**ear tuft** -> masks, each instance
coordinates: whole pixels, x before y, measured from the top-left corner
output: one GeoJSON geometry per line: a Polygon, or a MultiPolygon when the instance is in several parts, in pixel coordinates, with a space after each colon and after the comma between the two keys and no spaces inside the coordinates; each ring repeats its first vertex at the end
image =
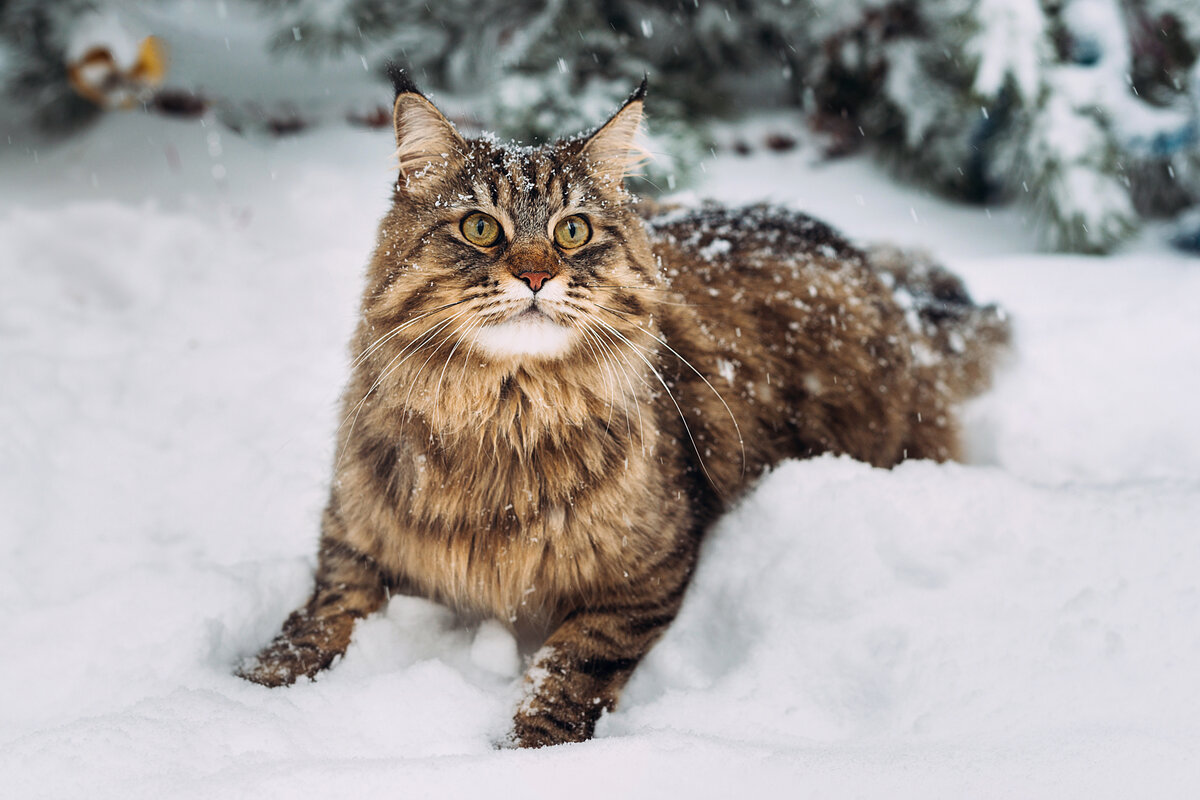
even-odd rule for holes
{"type": "Polygon", "coordinates": [[[406,71],[393,61],[389,60],[384,64],[384,71],[392,84],[396,97],[406,93],[413,93],[424,96],[423,94],[412,79],[408,72],[406,71]]]}
{"type": "Polygon", "coordinates": [[[628,99],[625,104],[635,101],[644,101],[647,92],[648,78],[648,74],[644,72],[642,81],[638,87],[628,99]]]}
{"type": "Polygon", "coordinates": [[[636,142],[641,125],[647,82],[645,76],[641,84],[614,115],[589,138],[583,148],[582,153],[601,176],[619,184],[627,176],[636,174],[641,165],[650,159],[650,154],[636,142]]]}

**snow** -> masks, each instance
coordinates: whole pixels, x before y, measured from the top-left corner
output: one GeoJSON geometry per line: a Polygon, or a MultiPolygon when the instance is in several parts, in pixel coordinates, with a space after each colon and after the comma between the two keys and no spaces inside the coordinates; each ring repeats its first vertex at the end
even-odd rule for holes
{"type": "Polygon", "coordinates": [[[81,60],[93,47],[102,46],[106,48],[117,66],[123,70],[129,70],[137,63],[140,42],[150,32],[139,29],[135,22],[132,26],[111,8],[83,14],[70,28],[64,53],[68,63],[81,60]]]}
{"type": "Polygon", "coordinates": [[[86,135],[37,152],[17,143],[0,150],[0,213],[0,638],[0,767],[7,797],[473,796],[672,797],[1191,797],[1200,776],[1200,588],[1200,427],[1194,409],[1200,383],[1200,273],[1196,262],[1162,249],[1150,235],[1108,259],[1037,254],[1028,212],[953,206],[889,181],[864,159],[813,164],[814,148],[711,159],[695,192],[734,203],[768,199],[812,212],[856,238],[928,247],[963,276],[978,299],[1003,303],[1015,319],[1016,349],[993,391],[966,409],[970,464],[909,463],[887,472],[835,457],[783,464],[713,530],[680,618],[635,674],[617,711],[603,718],[594,742],[531,752],[498,749],[525,689],[516,641],[496,622],[467,627],[433,602],[401,596],[359,626],[347,656],[316,681],[273,691],[233,678],[232,667],[267,641],[308,590],[360,280],[389,191],[389,134],[329,126],[276,142],[221,133],[216,154],[201,123],[112,114],[86,135]]]}
{"type": "MultiPolygon", "coordinates": [[[[1099,112],[1111,125],[1125,148],[1136,153],[1150,154],[1164,147],[1167,141],[1178,138],[1181,144],[1194,139],[1194,109],[1183,103],[1161,107],[1142,101],[1130,86],[1133,57],[1127,32],[1126,11],[1114,0],[1071,0],[1063,8],[1063,21],[1080,45],[1095,51],[1095,63],[1061,66],[1050,72],[1055,93],[1069,99],[1074,108],[1099,112]]],[[[1168,149],[1158,155],[1171,155],[1175,151],[1168,149]]]]}
{"type": "Polygon", "coordinates": [[[1010,78],[1022,101],[1031,105],[1036,101],[1040,83],[1041,67],[1039,61],[1046,57],[1047,43],[1043,40],[1047,21],[1040,5],[1036,0],[980,0],[975,12],[979,21],[978,28],[965,43],[964,51],[979,61],[972,88],[975,93],[988,100],[994,99],[1010,78]]]}

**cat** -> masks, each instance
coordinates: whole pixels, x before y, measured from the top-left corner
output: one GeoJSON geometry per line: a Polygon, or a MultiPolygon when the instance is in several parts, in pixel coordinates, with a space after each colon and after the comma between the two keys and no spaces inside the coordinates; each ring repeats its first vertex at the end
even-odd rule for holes
{"type": "Polygon", "coordinates": [[[596,132],[534,148],[463,136],[402,72],[395,72],[394,122],[400,175],[369,266],[337,445],[330,500],[324,512],[313,594],[287,619],[279,636],[238,670],[248,680],[275,687],[318,674],[346,651],[355,624],[399,591],[436,599],[468,617],[495,617],[543,645],[533,655],[510,737],[515,746],[535,747],[589,739],[602,712],[615,706],[624,683],[679,611],[705,529],[766,470],[782,460],[834,452],[888,468],[905,458],[954,459],[961,454],[954,405],[984,388],[1009,334],[1004,314],[994,307],[976,307],[957,278],[927,259],[887,248],[865,253],[815,218],[776,207],[674,209],[636,200],[623,185],[641,157],[634,140],[643,114],[646,82],[596,132]]]}

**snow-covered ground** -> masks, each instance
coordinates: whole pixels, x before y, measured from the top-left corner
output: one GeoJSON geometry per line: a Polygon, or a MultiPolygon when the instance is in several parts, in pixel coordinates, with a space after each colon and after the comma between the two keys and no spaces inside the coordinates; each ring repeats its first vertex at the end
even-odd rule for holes
{"type": "Polygon", "coordinates": [[[1016,352],[993,391],[967,409],[972,457],[968,465],[906,464],[889,472],[834,458],[783,464],[713,530],[681,617],[644,663],[593,742],[526,753],[493,748],[508,727],[523,664],[500,627],[461,628],[444,608],[403,596],[359,627],[346,658],[317,682],[271,691],[231,676],[232,665],[267,641],[307,591],[360,277],[388,196],[389,134],[330,126],[287,140],[244,139],[202,124],[116,114],[85,135],[39,153],[19,143],[0,147],[0,635],[0,794],[6,797],[868,797],[1195,797],[1200,771],[1200,262],[1170,254],[1150,238],[1111,259],[1037,255],[1029,222],[1010,211],[953,207],[891,182],[864,159],[817,165],[813,149],[710,159],[696,193],[736,203],[767,198],[816,213],[860,238],[928,246],[966,277],[976,297],[1005,304],[1016,322],[1016,352]]]}

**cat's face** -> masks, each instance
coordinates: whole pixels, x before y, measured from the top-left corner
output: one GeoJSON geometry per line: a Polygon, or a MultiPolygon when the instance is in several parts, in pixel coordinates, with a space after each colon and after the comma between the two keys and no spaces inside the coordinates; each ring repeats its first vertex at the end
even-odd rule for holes
{"type": "Polygon", "coordinates": [[[635,326],[648,323],[656,267],[641,225],[632,210],[621,183],[636,154],[633,138],[641,117],[641,98],[637,95],[594,135],[532,149],[503,145],[490,138],[464,139],[424,96],[402,92],[395,105],[400,170],[392,210],[385,222],[375,263],[374,288],[364,312],[381,334],[408,323],[392,340],[419,349],[439,348],[438,364],[452,352],[471,353],[492,361],[544,361],[583,357],[610,349],[635,326]]]}

